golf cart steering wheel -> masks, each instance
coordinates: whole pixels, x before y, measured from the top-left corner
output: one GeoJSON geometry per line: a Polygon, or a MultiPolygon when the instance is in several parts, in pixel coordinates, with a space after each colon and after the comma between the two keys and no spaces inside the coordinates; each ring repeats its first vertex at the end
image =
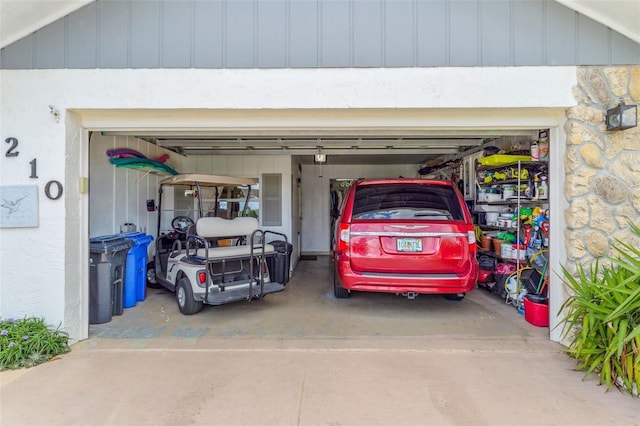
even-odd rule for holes
{"type": "Polygon", "coordinates": [[[189,227],[194,224],[194,220],[187,216],[176,216],[171,222],[171,226],[176,232],[184,234],[188,231],[189,227]]]}

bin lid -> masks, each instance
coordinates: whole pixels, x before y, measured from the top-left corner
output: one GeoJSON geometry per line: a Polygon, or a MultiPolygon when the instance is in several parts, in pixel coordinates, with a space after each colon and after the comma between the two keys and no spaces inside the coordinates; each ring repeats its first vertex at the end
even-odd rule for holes
{"type": "Polygon", "coordinates": [[[153,237],[144,233],[140,232],[129,232],[127,233],[122,233],[118,235],[124,238],[133,242],[135,246],[139,245],[146,244],[150,243],[153,239],[153,237]]]}
{"type": "Polygon", "coordinates": [[[292,244],[282,240],[275,240],[268,243],[275,247],[273,248],[278,252],[284,253],[286,252],[291,253],[293,248],[292,244]]]}
{"type": "Polygon", "coordinates": [[[108,235],[95,237],[90,238],[90,252],[95,253],[107,253],[124,250],[128,250],[134,243],[118,235],[108,235]]]}

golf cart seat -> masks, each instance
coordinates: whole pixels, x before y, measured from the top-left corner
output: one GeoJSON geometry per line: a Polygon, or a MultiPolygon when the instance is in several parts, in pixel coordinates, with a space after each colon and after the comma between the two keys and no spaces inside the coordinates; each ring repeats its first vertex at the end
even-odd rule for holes
{"type": "MultiPolygon", "coordinates": [[[[226,219],[218,217],[201,217],[196,223],[195,230],[195,234],[189,234],[187,240],[199,242],[205,248],[197,248],[194,252],[188,249],[186,254],[209,260],[215,260],[235,258],[247,258],[252,255],[275,253],[275,249],[273,245],[265,243],[263,252],[263,244],[253,242],[253,252],[251,245],[247,244],[226,246],[218,246],[218,239],[242,238],[246,241],[252,241],[254,238],[254,233],[259,230],[257,218],[249,217],[237,217],[233,219],[226,219]]],[[[191,247],[188,243],[187,247],[191,247]]]]}

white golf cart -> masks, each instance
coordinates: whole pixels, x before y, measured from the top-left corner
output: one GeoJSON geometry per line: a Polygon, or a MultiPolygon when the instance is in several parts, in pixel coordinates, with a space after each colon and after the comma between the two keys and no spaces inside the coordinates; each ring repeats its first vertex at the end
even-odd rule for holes
{"type": "Polygon", "coordinates": [[[288,269],[288,253],[283,253],[267,242],[267,238],[282,238],[277,242],[288,245],[286,234],[259,229],[255,211],[249,208],[257,205],[257,198],[251,196],[252,186],[256,185],[254,179],[200,174],[179,174],[162,180],[159,187],[158,212],[158,229],[154,257],[147,266],[147,286],[154,288],[163,287],[175,292],[179,310],[187,316],[200,311],[204,304],[219,305],[235,301],[259,299],[267,294],[282,291],[286,288],[289,274],[280,274],[280,282],[272,282],[268,268],[285,262],[288,269]],[[163,196],[166,203],[172,205],[172,210],[163,210],[163,196]],[[169,225],[168,212],[171,217],[170,224],[172,229],[163,231],[161,227],[169,225]]]}

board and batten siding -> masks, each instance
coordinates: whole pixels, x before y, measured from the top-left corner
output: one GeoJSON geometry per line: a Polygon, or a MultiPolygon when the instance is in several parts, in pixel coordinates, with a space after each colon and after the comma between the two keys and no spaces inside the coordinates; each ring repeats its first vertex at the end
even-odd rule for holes
{"type": "Polygon", "coordinates": [[[167,68],[290,68],[516,66],[640,64],[640,44],[579,13],[551,0],[199,0],[97,0],[0,50],[0,69],[167,68]]]}

